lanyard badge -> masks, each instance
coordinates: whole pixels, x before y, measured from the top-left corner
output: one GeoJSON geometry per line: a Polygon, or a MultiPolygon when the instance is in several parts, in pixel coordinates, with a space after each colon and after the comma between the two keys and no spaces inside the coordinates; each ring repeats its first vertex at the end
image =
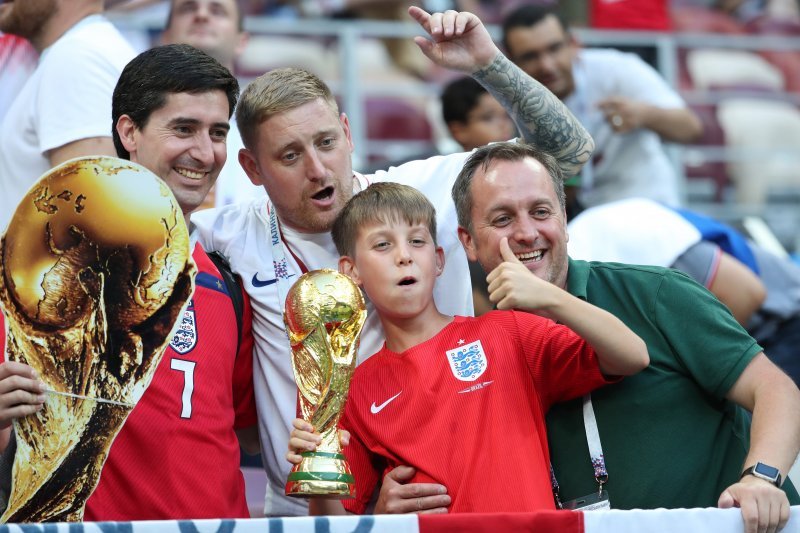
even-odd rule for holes
{"type": "MultiPolygon", "coordinates": [[[[585,395],[583,399],[583,414],[586,437],[595,479],[598,484],[598,490],[588,495],[565,502],[560,506],[565,509],[586,511],[593,510],[607,510],[611,508],[609,493],[603,487],[608,481],[608,474],[600,441],[596,418],[593,408],[590,395],[585,395]]],[[[551,469],[551,477],[554,484],[554,493],[559,489],[551,469]]],[[[559,496],[556,494],[557,502],[559,496]]]]}

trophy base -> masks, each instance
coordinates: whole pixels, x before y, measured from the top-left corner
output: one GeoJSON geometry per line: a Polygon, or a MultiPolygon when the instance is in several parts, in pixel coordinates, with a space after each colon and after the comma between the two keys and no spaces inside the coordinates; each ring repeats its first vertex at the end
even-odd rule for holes
{"type": "Polygon", "coordinates": [[[291,497],[306,498],[315,498],[340,500],[351,499],[355,497],[355,490],[353,484],[321,481],[300,481],[298,482],[287,482],[285,489],[286,495],[291,497]]]}
{"type": "Polygon", "coordinates": [[[355,497],[355,489],[354,480],[348,464],[341,453],[316,452],[302,452],[303,459],[301,463],[293,467],[288,477],[285,489],[285,495],[293,497],[312,497],[330,499],[349,499],[355,497]]]}

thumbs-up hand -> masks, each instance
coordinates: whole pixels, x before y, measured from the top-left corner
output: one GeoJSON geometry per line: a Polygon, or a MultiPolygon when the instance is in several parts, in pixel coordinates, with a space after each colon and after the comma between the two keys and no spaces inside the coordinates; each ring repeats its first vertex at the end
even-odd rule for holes
{"type": "Polygon", "coordinates": [[[511,249],[507,237],[503,237],[500,242],[500,250],[501,256],[505,262],[509,262],[513,263],[522,264],[511,249]]]}
{"type": "Polygon", "coordinates": [[[556,303],[557,294],[560,290],[550,283],[537,277],[519,260],[511,249],[507,237],[503,237],[500,242],[500,252],[503,262],[494,269],[487,277],[489,297],[490,301],[496,304],[498,309],[522,309],[534,312],[543,316],[548,316],[547,309],[556,303]]]}

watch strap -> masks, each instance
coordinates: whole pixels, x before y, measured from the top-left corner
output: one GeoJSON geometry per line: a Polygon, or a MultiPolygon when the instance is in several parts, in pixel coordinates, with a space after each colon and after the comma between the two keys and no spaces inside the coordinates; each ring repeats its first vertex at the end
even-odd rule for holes
{"type": "Polygon", "coordinates": [[[742,472],[740,479],[748,475],[751,475],[765,480],[773,484],[777,487],[781,487],[781,475],[778,469],[764,463],[758,462],[754,465],[749,467],[742,472]]]}

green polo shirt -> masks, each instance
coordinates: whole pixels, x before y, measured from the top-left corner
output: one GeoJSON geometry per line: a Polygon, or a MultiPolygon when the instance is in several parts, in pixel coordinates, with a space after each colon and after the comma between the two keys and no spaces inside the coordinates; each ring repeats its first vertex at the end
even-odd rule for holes
{"type": "MultiPolygon", "coordinates": [[[[611,263],[569,260],[567,292],[614,314],[646,342],[651,360],[650,366],[638,374],[591,393],[609,478],[606,486],[613,509],[716,507],[721,492],[739,479],[749,445],[749,419],[745,411],[724,398],[750,361],[762,350],[715,297],[684,274],[666,268],[611,263]]],[[[597,491],[585,435],[581,399],[553,406],[546,419],[551,455],[563,502],[597,491]]],[[[787,482],[784,487],[792,504],[800,503],[796,490],[787,482]]]]}

